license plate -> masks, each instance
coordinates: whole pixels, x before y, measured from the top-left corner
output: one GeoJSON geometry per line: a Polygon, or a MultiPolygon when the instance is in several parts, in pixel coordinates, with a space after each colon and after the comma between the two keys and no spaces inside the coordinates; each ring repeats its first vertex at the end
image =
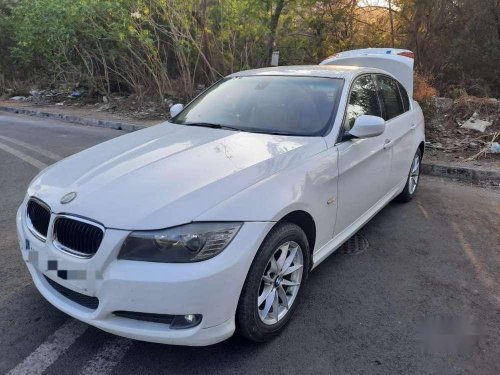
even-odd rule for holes
{"type": "Polygon", "coordinates": [[[23,251],[23,256],[24,260],[32,264],[36,267],[38,268],[39,262],[39,258],[38,260],[39,254],[38,249],[35,248],[31,242],[27,239],[26,239],[23,247],[24,247],[25,251],[23,251]]]}

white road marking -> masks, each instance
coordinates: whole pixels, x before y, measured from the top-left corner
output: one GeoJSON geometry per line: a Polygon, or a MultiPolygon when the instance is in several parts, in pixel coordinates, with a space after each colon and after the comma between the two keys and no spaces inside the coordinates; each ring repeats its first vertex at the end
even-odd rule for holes
{"type": "Polygon", "coordinates": [[[420,201],[417,200],[417,204],[419,208],[423,214],[426,219],[429,220],[429,216],[428,213],[420,202],[420,201]]]}
{"type": "Polygon", "coordinates": [[[98,351],[94,357],[90,359],[85,366],[79,373],[81,375],[95,375],[93,374],[105,375],[110,374],[114,368],[123,358],[133,342],[132,340],[120,337],[116,337],[105,343],[98,351]]]}
{"type": "Polygon", "coordinates": [[[57,154],[52,152],[24,142],[17,139],[12,138],[5,136],[1,136],[0,134],[0,139],[2,139],[20,146],[33,151],[48,158],[52,160],[57,161],[61,160],[62,158],[61,156],[57,154]]]}
{"type": "Polygon", "coordinates": [[[0,142],[0,150],[6,151],[12,155],[17,157],[22,160],[41,170],[47,167],[48,165],[32,157],[5,144],[0,142]]]}
{"type": "Polygon", "coordinates": [[[30,375],[41,374],[64,353],[87,328],[88,326],[76,320],[72,319],[64,324],[34,351],[20,363],[10,371],[7,375],[30,375]]]}
{"type": "MultiPolygon", "coordinates": [[[[451,224],[454,231],[464,252],[469,260],[473,266],[478,277],[481,283],[489,290],[494,302],[499,309],[500,307],[500,295],[497,287],[498,283],[495,277],[490,274],[484,265],[476,255],[479,251],[479,249],[474,249],[471,244],[467,241],[464,233],[456,222],[452,221],[451,224]]],[[[469,229],[473,234],[477,230],[471,226],[470,225],[469,229]]]]}

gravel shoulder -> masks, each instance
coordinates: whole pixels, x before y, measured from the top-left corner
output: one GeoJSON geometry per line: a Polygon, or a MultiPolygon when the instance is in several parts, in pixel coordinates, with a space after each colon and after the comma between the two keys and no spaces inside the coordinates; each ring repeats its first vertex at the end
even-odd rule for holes
{"type": "Polygon", "coordinates": [[[31,102],[4,100],[0,100],[0,107],[7,107],[23,109],[28,109],[50,113],[69,115],[80,117],[84,117],[108,121],[123,122],[146,126],[153,126],[166,120],[161,118],[151,119],[144,119],[129,115],[125,115],[118,112],[99,111],[98,107],[90,105],[82,106],[70,106],[66,105],[62,106],[58,106],[53,104],[35,104],[31,102]]]}

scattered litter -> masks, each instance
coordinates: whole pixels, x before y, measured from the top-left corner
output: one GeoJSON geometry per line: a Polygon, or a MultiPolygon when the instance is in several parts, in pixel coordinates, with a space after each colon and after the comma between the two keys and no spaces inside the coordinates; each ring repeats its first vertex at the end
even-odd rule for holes
{"type": "Polygon", "coordinates": [[[17,101],[23,101],[27,99],[25,96],[13,96],[15,97],[11,97],[10,100],[17,101]]]}
{"type": "Polygon", "coordinates": [[[492,142],[489,151],[489,153],[500,153],[500,143],[496,142],[492,142]]]}
{"type": "Polygon", "coordinates": [[[63,106],[64,104],[64,102],[59,102],[54,105],[58,106],[63,106]]]}
{"type": "Polygon", "coordinates": [[[492,139],[496,133],[500,132],[500,101],[494,98],[486,98],[471,96],[464,93],[460,97],[453,99],[436,97],[430,105],[435,105],[427,109],[426,118],[426,134],[428,153],[429,158],[445,161],[453,161],[457,160],[474,163],[478,160],[485,158],[490,162],[496,162],[500,154],[491,152],[492,143],[500,142],[498,138],[492,139]]]}
{"type": "Polygon", "coordinates": [[[32,90],[29,92],[31,96],[38,97],[40,96],[42,92],[38,90],[32,89],[34,90],[32,90]]]}
{"type": "Polygon", "coordinates": [[[468,120],[461,124],[461,128],[470,129],[482,132],[484,133],[487,127],[493,124],[489,121],[487,121],[479,119],[479,114],[475,111],[473,114],[468,120]]]}
{"type": "Polygon", "coordinates": [[[46,94],[45,93],[45,97],[49,98],[59,96],[63,93],[53,90],[52,90],[46,94]]]}
{"type": "Polygon", "coordinates": [[[74,91],[68,96],[72,98],[77,98],[81,97],[82,93],[81,95],[81,92],[77,91],[74,91]]]}
{"type": "Polygon", "coordinates": [[[491,149],[494,149],[493,145],[498,145],[498,142],[495,142],[496,138],[500,135],[500,132],[498,132],[494,134],[492,140],[486,144],[486,146],[481,149],[478,153],[464,160],[467,161],[471,161],[476,159],[481,156],[485,156],[491,149]]]}
{"type": "Polygon", "coordinates": [[[109,101],[108,97],[107,96],[103,96],[102,98],[103,102],[107,104],[109,101]]]}

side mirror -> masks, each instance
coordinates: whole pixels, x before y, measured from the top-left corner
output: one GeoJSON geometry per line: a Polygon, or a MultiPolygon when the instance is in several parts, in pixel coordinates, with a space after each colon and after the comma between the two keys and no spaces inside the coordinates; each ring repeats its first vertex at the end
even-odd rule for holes
{"type": "Polygon", "coordinates": [[[356,138],[366,138],[375,137],[380,135],[384,133],[385,129],[385,121],[382,117],[367,115],[362,115],[356,119],[354,124],[352,128],[349,132],[349,135],[356,138]]]}
{"type": "Polygon", "coordinates": [[[178,103],[173,105],[170,108],[170,115],[172,119],[174,117],[181,112],[184,107],[183,104],[178,103]]]}

